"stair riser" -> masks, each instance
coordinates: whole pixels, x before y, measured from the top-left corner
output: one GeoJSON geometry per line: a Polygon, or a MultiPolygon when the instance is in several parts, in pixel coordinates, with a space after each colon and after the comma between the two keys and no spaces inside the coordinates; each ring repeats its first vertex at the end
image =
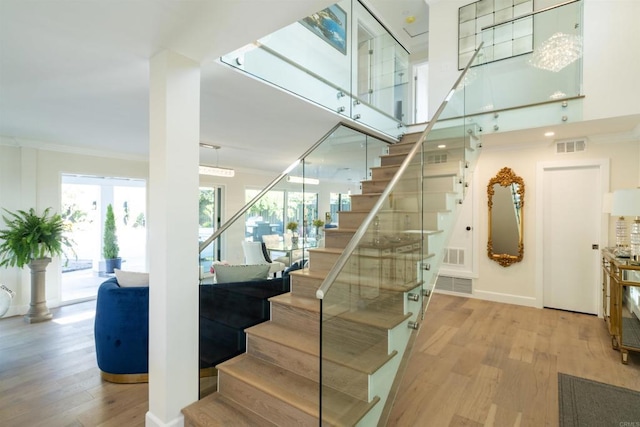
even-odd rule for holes
{"type": "Polygon", "coordinates": [[[426,191],[435,192],[435,191],[452,192],[458,192],[461,188],[461,184],[459,184],[457,176],[443,176],[441,177],[430,177],[424,180],[424,187],[426,191]]]}
{"type": "Polygon", "coordinates": [[[271,301],[271,321],[278,324],[285,326],[297,331],[305,332],[319,336],[319,316],[318,312],[313,312],[300,308],[271,301]]]}
{"type": "Polygon", "coordinates": [[[425,209],[436,210],[434,209],[443,210],[451,210],[455,207],[456,199],[456,194],[448,192],[440,192],[436,193],[424,193],[424,203],[425,209]]]}
{"type": "Polygon", "coordinates": [[[362,181],[361,186],[362,184],[362,192],[363,194],[374,193],[381,193],[386,187],[388,183],[388,181],[384,180],[386,181],[362,181]]]}
{"type": "Polygon", "coordinates": [[[329,272],[341,254],[339,253],[332,253],[316,251],[311,250],[310,255],[309,270],[315,273],[325,274],[329,272]]]}
{"type": "MultiPolygon", "coordinates": [[[[253,336],[249,334],[248,351],[251,355],[315,381],[319,381],[319,367],[318,354],[305,353],[294,348],[286,347],[260,337],[253,336]]],[[[348,367],[326,360],[323,364],[323,384],[362,400],[367,400],[368,374],[356,371],[348,367]]]]}
{"type": "MultiPolygon", "coordinates": [[[[417,228],[419,225],[419,214],[417,209],[418,201],[414,199],[404,199],[398,201],[398,208],[403,211],[381,211],[378,215],[379,226],[378,228],[382,234],[392,233],[411,228],[417,228]]],[[[369,214],[368,212],[340,212],[340,226],[345,228],[356,229],[360,227],[364,220],[369,214]]],[[[371,222],[370,230],[374,230],[374,221],[371,222]]]]}
{"type": "Polygon", "coordinates": [[[253,356],[315,381],[319,381],[319,362],[317,353],[308,353],[281,344],[259,336],[253,335],[249,329],[247,335],[248,341],[247,352],[253,356]]]}
{"type": "Polygon", "coordinates": [[[401,153],[403,154],[386,156],[381,157],[381,166],[388,166],[399,165],[403,162],[406,157],[406,153],[401,153]]]}
{"type": "Polygon", "coordinates": [[[425,230],[442,230],[444,226],[447,214],[448,213],[436,212],[425,212],[423,216],[424,226],[425,230]]]}
{"type": "Polygon", "coordinates": [[[377,345],[382,341],[386,341],[388,336],[388,330],[382,329],[372,326],[354,322],[337,317],[324,320],[323,327],[323,339],[324,345],[333,346],[346,349],[368,348],[377,345]]]}
{"type": "Polygon", "coordinates": [[[372,168],[371,171],[372,175],[371,176],[372,180],[390,179],[394,176],[398,169],[396,165],[395,167],[380,167],[372,168]]]}
{"type": "Polygon", "coordinates": [[[395,254],[392,256],[390,252],[387,256],[378,258],[369,256],[361,256],[357,258],[360,264],[359,274],[360,276],[358,283],[367,288],[375,288],[381,284],[386,285],[395,283],[404,285],[410,283],[415,283],[417,279],[417,262],[422,258],[417,250],[411,253],[395,254]]]}
{"type": "Polygon", "coordinates": [[[313,299],[316,298],[316,292],[323,280],[311,277],[300,275],[291,275],[291,292],[293,296],[300,297],[304,297],[313,299]]]}
{"type": "MultiPolygon", "coordinates": [[[[352,195],[351,202],[351,210],[356,211],[370,211],[378,200],[380,196],[379,194],[370,195],[360,195],[356,196],[352,195]]],[[[387,209],[391,206],[388,198],[382,206],[382,209],[387,209]]]]}
{"type": "Polygon", "coordinates": [[[226,397],[236,402],[266,419],[278,425],[286,425],[307,426],[312,427],[318,425],[317,415],[313,416],[280,400],[275,397],[237,379],[227,374],[223,370],[219,371],[218,390],[226,397]]]}
{"type": "Polygon", "coordinates": [[[410,141],[405,141],[405,139],[403,139],[403,141],[404,142],[400,144],[396,144],[389,146],[389,154],[406,154],[411,151],[413,147],[415,142],[417,142],[418,138],[417,136],[416,138],[410,141]],[[407,144],[403,143],[408,142],[407,144]]]}
{"type": "MultiPolygon", "coordinates": [[[[352,232],[330,232],[325,234],[325,247],[334,248],[344,249],[349,242],[352,238],[354,233],[352,232]]],[[[342,227],[347,228],[346,225],[342,227]]]]}

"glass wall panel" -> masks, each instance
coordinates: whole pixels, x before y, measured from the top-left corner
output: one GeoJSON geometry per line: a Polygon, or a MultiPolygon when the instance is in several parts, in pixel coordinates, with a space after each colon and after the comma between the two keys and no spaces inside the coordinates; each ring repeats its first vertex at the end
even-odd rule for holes
{"type": "Polygon", "coordinates": [[[369,12],[358,0],[344,0],[258,40],[242,48],[221,57],[221,61],[371,127],[395,138],[401,133],[398,129],[408,118],[409,54],[369,12]]]}

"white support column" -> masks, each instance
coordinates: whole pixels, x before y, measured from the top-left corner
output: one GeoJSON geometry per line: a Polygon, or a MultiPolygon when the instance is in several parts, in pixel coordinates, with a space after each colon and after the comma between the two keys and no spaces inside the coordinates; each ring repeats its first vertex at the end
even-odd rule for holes
{"type": "Polygon", "coordinates": [[[149,212],[148,216],[150,261],[149,340],[149,411],[146,416],[146,426],[184,426],[184,420],[180,410],[198,399],[199,375],[198,334],[198,191],[200,80],[200,68],[198,63],[174,52],[162,51],[150,60],[150,150],[149,173],[149,212]]]}

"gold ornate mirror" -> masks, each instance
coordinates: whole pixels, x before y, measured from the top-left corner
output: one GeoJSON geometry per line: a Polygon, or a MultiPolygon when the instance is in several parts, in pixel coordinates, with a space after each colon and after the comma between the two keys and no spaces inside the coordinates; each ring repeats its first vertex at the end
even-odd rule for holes
{"type": "Polygon", "coordinates": [[[487,247],[488,257],[505,267],[522,260],[524,251],[523,238],[523,208],[525,200],[525,186],[522,178],[518,176],[508,167],[504,167],[489,182],[487,187],[488,201],[488,242],[487,247]]]}

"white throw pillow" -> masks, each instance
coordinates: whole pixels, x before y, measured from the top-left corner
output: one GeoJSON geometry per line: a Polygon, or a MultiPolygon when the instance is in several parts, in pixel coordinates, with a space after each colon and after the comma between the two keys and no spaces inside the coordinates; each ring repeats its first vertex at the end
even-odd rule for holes
{"type": "Polygon", "coordinates": [[[120,287],[138,287],[149,286],[149,273],[129,271],[125,271],[118,269],[114,269],[115,275],[118,283],[120,287]]]}
{"type": "Polygon", "coordinates": [[[217,283],[227,283],[263,280],[267,278],[269,273],[270,265],[266,264],[248,265],[215,265],[215,274],[217,283]]]}

